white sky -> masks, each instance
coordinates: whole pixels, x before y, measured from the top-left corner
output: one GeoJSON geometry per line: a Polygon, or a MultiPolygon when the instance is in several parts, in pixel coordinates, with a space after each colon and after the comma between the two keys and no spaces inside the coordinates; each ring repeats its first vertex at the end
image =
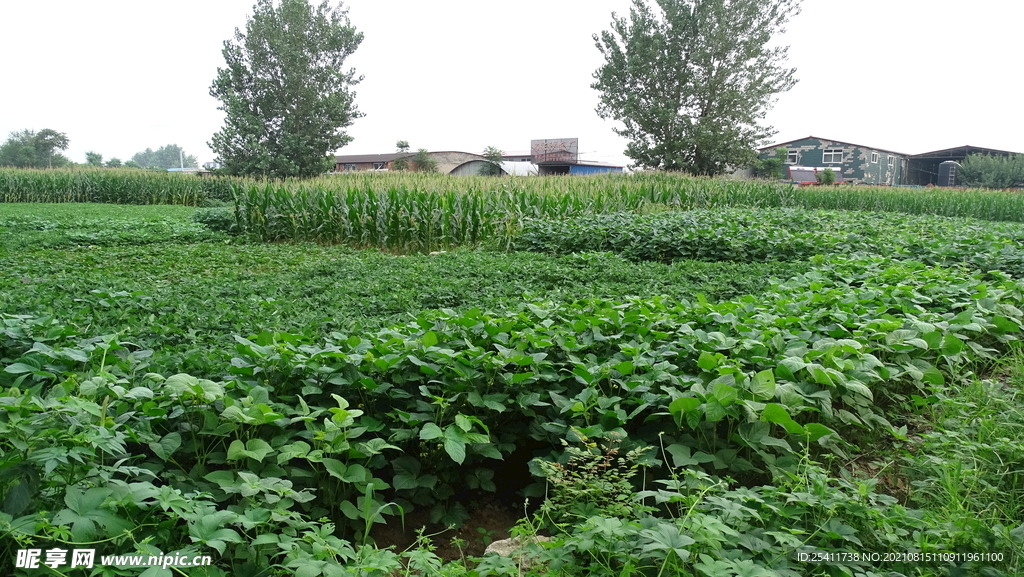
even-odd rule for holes
{"type": "MultiPolygon", "coordinates": [[[[529,150],[530,139],[579,137],[581,157],[626,165],[625,144],[594,112],[598,94],[589,87],[602,59],[590,36],[608,27],[612,12],[628,13],[630,0],[523,0],[501,3],[485,0],[349,0],[350,18],[365,39],[349,63],[366,78],[356,88],[358,108],[367,115],[348,129],[354,140],[339,154],[392,153],[396,140],[408,140],[414,149],[478,151],[491,144],[508,152],[529,150]]],[[[1024,152],[1024,46],[1021,42],[1024,0],[862,0],[854,3],[808,0],[780,41],[791,45],[789,64],[797,68],[798,86],[781,96],[766,121],[778,130],[774,143],[812,135],[910,153],[969,145],[1024,152]]],[[[123,0],[25,2],[0,0],[0,75],[0,139],[15,130],[53,128],[70,137],[69,159],[84,163],[86,150],[126,160],[140,150],[176,143],[203,162],[214,159],[207,143],[224,119],[208,89],[223,59],[219,50],[237,27],[242,28],[255,0],[178,0],[169,4],[123,0]]]]}

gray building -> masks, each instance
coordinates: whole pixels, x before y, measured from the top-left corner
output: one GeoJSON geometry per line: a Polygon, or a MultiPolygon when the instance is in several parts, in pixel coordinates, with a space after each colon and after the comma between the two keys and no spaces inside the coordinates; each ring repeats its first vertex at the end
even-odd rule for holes
{"type": "Polygon", "coordinates": [[[950,180],[948,166],[942,170],[943,163],[952,161],[959,163],[972,154],[983,154],[999,156],[1011,156],[1019,153],[972,146],[964,146],[913,155],[878,148],[811,136],[781,143],[758,149],[760,159],[766,159],[775,156],[777,148],[786,148],[785,164],[801,173],[811,170],[829,168],[842,176],[842,181],[857,184],[890,185],[928,185],[951,186],[959,184],[954,178],[950,180]]]}
{"type": "Polygon", "coordinates": [[[777,148],[785,148],[787,153],[785,165],[795,167],[829,168],[842,177],[842,181],[857,184],[867,184],[886,185],[903,184],[907,172],[910,155],[894,151],[812,136],[780,143],[759,149],[759,157],[763,159],[773,157],[777,148]]]}

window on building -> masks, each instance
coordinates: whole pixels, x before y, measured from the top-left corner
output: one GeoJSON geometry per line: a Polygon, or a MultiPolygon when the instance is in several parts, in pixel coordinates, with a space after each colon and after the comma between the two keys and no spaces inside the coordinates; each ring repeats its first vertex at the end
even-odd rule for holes
{"type": "Polygon", "coordinates": [[[373,165],[373,169],[376,170],[382,170],[386,167],[384,162],[374,162],[373,165]]]}
{"type": "Polygon", "coordinates": [[[879,161],[879,153],[875,152],[871,152],[871,163],[873,163],[877,164],[879,161]]]}
{"type": "Polygon", "coordinates": [[[798,162],[799,150],[788,150],[786,164],[797,164],[798,162]]]}
{"type": "Polygon", "coordinates": [[[889,169],[894,169],[895,167],[895,157],[889,154],[888,159],[888,165],[889,169]]]}
{"type": "Polygon", "coordinates": [[[841,164],[843,161],[843,149],[825,149],[823,152],[823,164],[841,164]]]}
{"type": "Polygon", "coordinates": [[[356,165],[352,163],[349,163],[345,164],[345,170],[348,171],[353,171],[356,169],[356,165]]]}

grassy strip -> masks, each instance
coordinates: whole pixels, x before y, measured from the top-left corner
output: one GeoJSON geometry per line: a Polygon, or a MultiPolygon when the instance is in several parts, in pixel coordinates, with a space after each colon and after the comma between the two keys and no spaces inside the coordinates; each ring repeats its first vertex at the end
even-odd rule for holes
{"type": "Polygon", "coordinates": [[[1024,465],[1024,356],[1017,345],[990,379],[970,379],[962,386],[934,388],[926,398],[916,397],[912,403],[918,416],[910,419],[911,431],[898,445],[901,449],[899,457],[889,462],[908,483],[904,488],[896,487],[889,476],[891,489],[905,496],[907,502],[928,511],[940,525],[968,532],[982,533],[987,530],[1014,536],[1006,541],[1014,547],[1004,552],[1015,557],[1018,567],[1024,566],[1024,465]]]}

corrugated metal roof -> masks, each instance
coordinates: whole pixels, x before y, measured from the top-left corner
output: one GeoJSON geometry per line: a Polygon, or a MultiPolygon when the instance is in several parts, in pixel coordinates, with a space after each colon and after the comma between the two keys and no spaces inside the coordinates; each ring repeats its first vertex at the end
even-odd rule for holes
{"type": "MultiPolygon", "coordinates": [[[[360,155],[336,155],[336,163],[341,164],[346,163],[353,164],[357,163],[380,162],[388,162],[400,158],[412,158],[417,153],[413,152],[407,153],[366,154],[360,155]]],[[[483,159],[484,157],[479,154],[460,151],[448,150],[450,151],[428,151],[429,154],[454,153],[464,154],[483,159]]]]}
{"type": "Polygon", "coordinates": [[[884,149],[872,146],[863,145],[821,137],[811,135],[811,136],[801,138],[783,142],[760,148],[757,150],[763,151],[780,147],[800,141],[808,139],[813,139],[857,147],[904,156],[912,156],[906,153],[884,149]]]}
{"type": "Polygon", "coordinates": [[[352,155],[336,155],[336,163],[341,164],[369,163],[370,162],[387,162],[404,157],[412,157],[415,153],[389,153],[385,154],[374,154],[352,155]]]}
{"type": "Polygon", "coordinates": [[[1021,153],[986,148],[967,145],[964,146],[938,150],[918,154],[911,156],[914,158],[924,158],[929,157],[933,158],[951,156],[965,156],[972,153],[1006,155],[1016,155],[1021,153]]]}

